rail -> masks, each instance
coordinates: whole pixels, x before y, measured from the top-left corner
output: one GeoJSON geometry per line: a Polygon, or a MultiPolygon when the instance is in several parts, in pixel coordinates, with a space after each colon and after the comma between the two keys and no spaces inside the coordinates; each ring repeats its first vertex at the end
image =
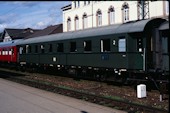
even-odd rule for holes
{"type": "Polygon", "coordinates": [[[137,112],[152,113],[168,113],[168,111],[163,109],[155,108],[150,106],[142,105],[135,103],[132,102],[132,101],[117,99],[112,98],[108,97],[101,96],[94,94],[86,92],[83,92],[71,89],[65,87],[61,87],[53,85],[52,85],[48,83],[37,81],[24,79],[17,76],[24,76],[21,74],[14,73],[8,72],[0,71],[0,76],[8,80],[17,82],[23,84],[33,87],[45,90],[56,93],[72,97],[79,99],[83,99],[83,100],[98,104],[105,106],[106,106],[126,111],[130,113],[133,112],[137,112]]]}

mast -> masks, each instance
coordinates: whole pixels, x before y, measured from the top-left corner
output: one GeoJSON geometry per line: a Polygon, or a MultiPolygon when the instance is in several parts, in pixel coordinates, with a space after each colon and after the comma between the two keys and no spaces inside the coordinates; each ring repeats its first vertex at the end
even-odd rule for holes
{"type": "Polygon", "coordinates": [[[139,20],[143,19],[141,20],[146,19],[150,18],[149,15],[149,1],[142,0],[138,0],[137,6],[138,14],[138,20],[139,20]]]}

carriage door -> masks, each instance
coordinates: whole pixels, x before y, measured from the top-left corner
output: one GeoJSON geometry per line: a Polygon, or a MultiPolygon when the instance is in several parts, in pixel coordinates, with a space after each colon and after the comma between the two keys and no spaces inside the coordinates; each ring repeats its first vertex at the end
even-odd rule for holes
{"type": "Polygon", "coordinates": [[[169,71],[169,58],[170,46],[169,42],[170,40],[169,35],[169,31],[168,30],[166,31],[161,31],[161,34],[160,32],[161,35],[160,34],[162,44],[162,70],[167,71],[169,71]]]}
{"type": "Polygon", "coordinates": [[[160,46],[159,41],[158,32],[155,32],[159,30],[158,29],[153,29],[147,33],[148,35],[146,36],[147,50],[147,61],[146,63],[147,69],[156,70],[154,69],[160,68],[160,64],[159,61],[160,61],[159,57],[161,57],[160,54],[160,49],[159,51],[160,46]]]}
{"type": "Polygon", "coordinates": [[[153,43],[152,41],[153,45],[151,46],[153,46],[152,50],[153,48],[153,68],[156,69],[161,69],[162,59],[162,45],[161,47],[162,43],[161,45],[161,39],[159,35],[159,29],[157,28],[156,27],[153,31],[153,43]]]}
{"type": "Polygon", "coordinates": [[[152,56],[153,54],[152,59],[153,57],[152,61],[152,65],[153,67],[152,68],[156,70],[159,69],[161,69],[161,66],[162,62],[161,64],[162,60],[162,52],[161,43],[161,39],[159,35],[159,30],[160,29],[156,28],[155,29],[154,28],[152,32],[151,43],[151,51],[153,52],[152,56]]]}

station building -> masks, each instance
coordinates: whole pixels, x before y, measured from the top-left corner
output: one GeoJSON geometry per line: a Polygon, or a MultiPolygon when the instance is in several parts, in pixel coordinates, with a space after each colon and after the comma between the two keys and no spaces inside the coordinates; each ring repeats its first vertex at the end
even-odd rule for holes
{"type": "Polygon", "coordinates": [[[145,18],[143,19],[154,18],[159,18],[157,17],[168,19],[169,15],[169,1],[166,0],[162,1],[143,1],[145,2],[137,1],[130,1],[122,0],[120,1],[73,1],[68,5],[61,8],[63,12],[63,32],[73,31],[80,30],[97,27],[110,25],[124,23],[135,20],[139,20],[143,18],[141,15],[142,11],[140,7],[142,6],[142,3],[144,3],[145,14],[145,18]]]}

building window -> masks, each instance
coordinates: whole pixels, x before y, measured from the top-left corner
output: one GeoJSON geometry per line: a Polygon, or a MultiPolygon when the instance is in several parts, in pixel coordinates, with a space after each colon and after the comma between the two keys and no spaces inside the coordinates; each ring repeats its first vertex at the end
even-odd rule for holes
{"type": "Polygon", "coordinates": [[[79,8],[80,6],[80,1],[77,1],[77,4],[79,8]]]}
{"type": "Polygon", "coordinates": [[[76,46],[76,42],[70,42],[70,52],[76,52],[77,51],[76,46]]]}
{"type": "Polygon", "coordinates": [[[122,7],[122,13],[123,23],[130,21],[129,20],[129,5],[126,3],[124,3],[122,7]]]}
{"type": "Polygon", "coordinates": [[[86,2],[88,1],[84,1],[84,6],[86,6],[86,2]]]}
{"type": "Polygon", "coordinates": [[[118,50],[119,49],[118,51],[121,52],[126,52],[126,39],[124,38],[120,39],[119,40],[118,50]]]}
{"type": "Polygon", "coordinates": [[[84,51],[92,51],[92,47],[91,40],[86,40],[88,41],[84,41],[84,51]]]}
{"type": "Polygon", "coordinates": [[[102,39],[101,42],[101,52],[106,52],[110,51],[110,39],[102,39]]]}
{"type": "Polygon", "coordinates": [[[67,20],[67,31],[71,31],[71,19],[69,17],[67,20]]]}
{"type": "Polygon", "coordinates": [[[80,7],[80,1],[75,1],[74,4],[75,9],[76,8],[80,7]]]}
{"type": "Polygon", "coordinates": [[[114,24],[115,22],[115,12],[113,7],[111,6],[109,9],[108,14],[109,20],[109,24],[114,24]]]}
{"type": "Polygon", "coordinates": [[[76,0],[74,3],[74,7],[76,8],[76,0]]]}
{"type": "Polygon", "coordinates": [[[102,24],[102,14],[101,10],[98,10],[96,16],[97,16],[96,21],[97,19],[97,26],[101,26],[102,24]]]}
{"type": "Polygon", "coordinates": [[[64,52],[64,44],[62,43],[58,43],[57,46],[57,52],[64,52]]]}
{"type": "Polygon", "coordinates": [[[88,1],[88,4],[90,4],[90,1],[88,1]]]}
{"type": "Polygon", "coordinates": [[[77,15],[75,18],[75,30],[78,30],[79,28],[79,19],[77,15]]]}
{"type": "Polygon", "coordinates": [[[87,28],[88,27],[87,24],[88,24],[87,21],[87,14],[84,14],[83,17],[83,29],[87,28]]]}
{"type": "Polygon", "coordinates": [[[90,3],[90,1],[84,1],[84,6],[91,4],[90,3]]]}

